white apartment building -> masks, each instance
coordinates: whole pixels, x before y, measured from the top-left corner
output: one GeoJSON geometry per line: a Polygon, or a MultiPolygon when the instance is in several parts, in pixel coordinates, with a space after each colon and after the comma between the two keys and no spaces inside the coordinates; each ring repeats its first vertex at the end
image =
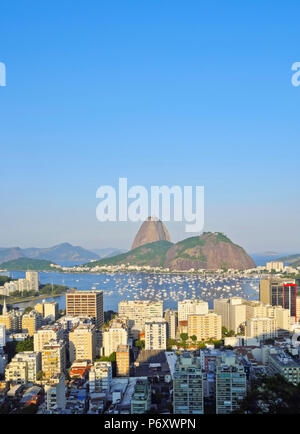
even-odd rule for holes
{"type": "Polygon", "coordinates": [[[6,326],[4,324],[0,324],[0,353],[1,351],[6,345],[6,326]]]}
{"type": "Polygon", "coordinates": [[[58,411],[59,412],[65,409],[66,405],[65,382],[65,374],[57,374],[52,377],[44,387],[46,396],[45,398],[47,411],[54,412],[58,411]]]}
{"type": "Polygon", "coordinates": [[[63,330],[59,325],[55,324],[56,325],[52,325],[44,326],[38,330],[34,333],[34,351],[42,351],[44,344],[48,343],[51,339],[51,341],[55,340],[58,341],[63,338],[63,330]]]}
{"type": "Polygon", "coordinates": [[[119,318],[128,318],[128,324],[130,332],[130,335],[139,338],[139,332],[144,330],[146,321],[151,321],[156,318],[163,318],[163,301],[134,300],[124,300],[119,303],[119,318]]]}
{"type": "Polygon", "coordinates": [[[26,274],[26,279],[29,283],[29,290],[37,292],[39,291],[39,276],[38,272],[32,271],[27,271],[26,274]]]}
{"type": "Polygon", "coordinates": [[[176,339],[176,336],[178,324],[178,319],[177,312],[171,309],[167,309],[165,312],[164,317],[167,323],[167,338],[170,339],[176,339]]]}
{"type": "Polygon", "coordinates": [[[145,322],[145,350],[166,350],[167,344],[167,325],[166,321],[162,318],[163,319],[159,319],[149,322],[145,322]]]}
{"type": "Polygon", "coordinates": [[[112,380],[112,366],[111,362],[104,361],[100,362],[95,362],[89,372],[89,389],[90,393],[97,392],[109,392],[112,380]]]}
{"type": "Polygon", "coordinates": [[[262,318],[253,318],[247,321],[246,322],[246,336],[250,338],[255,338],[259,340],[273,339],[277,336],[278,332],[277,326],[275,318],[269,318],[266,317],[262,318]]]}
{"type": "Polygon", "coordinates": [[[22,384],[33,383],[36,381],[36,377],[37,373],[41,370],[41,353],[39,352],[26,351],[26,352],[17,353],[11,361],[7,366],[5,372],[5,380],[10,381],[16,384],[22,384]]]}
{"type": "Polygon", "coordinates": [[[280,261],[271,261],[266,263],[266,267],[267,271],[272,272],[270,271],[275,270],[276,272],[280,272],[283,271],[284,267],[284,263],[280,261]]]}
{"type": "Polygon", "coordinates": [[[226,327],[227,330],[232,330],[236,333],[238,332],[241,325],[245,323],[246,319],[246,307],[242,298],[238,297],[234,297],[227,299],[214,299],[214,312],[221,315],[222,319],[222,326],[226,327]]]}
{"type": "Polygon", "coordinates": [[[208,303],[202,300],[196,300],[193,299],[189,300],[185,300],[178,302],[178,321],[187,321],[189,315],[194,315],[207,314],[208,312],[208,303]]]}
{"type": "Polygon", "coordinates": [[[111,323],[109,327],[103,331],[102,338],[102,351],[103,355],[108,356],[114,352],[116,352],[119,345],[127,345],[128,341],[128,331],[127,327],[124,322],[119,319],[114,319],[111,323]]]}

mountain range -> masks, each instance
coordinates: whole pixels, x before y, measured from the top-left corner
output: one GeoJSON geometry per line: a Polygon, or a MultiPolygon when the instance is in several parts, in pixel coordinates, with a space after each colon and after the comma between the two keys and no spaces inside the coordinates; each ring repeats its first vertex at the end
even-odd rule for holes
{"type": "Polygon", "coordinates": [[[20,258],[26,258],[42,260],[46,260],[55,262],[66,261],[84,261],[95,260],[101,258],[96,253],[85,249],[79,246],[74,246],[68,243],[64,243],[48,248],[28,248],[22,249],[18,247],[6,248],[0,248],[0,263],[13,260],[20,258]]]}
{"type": "Polygon", "coordinates": [[[206,232],[199,236],[187,238],[175,244],[165,240],[161,240],[144,244],[125,253],[85,264],[86,267],[92,267],[96,265],[119,265],[123,264],[136,265],[143,265],[167,267],[171,270],[177,270],[181,271],[193,269],[204,269],[211,270],[232,268],[241,270],[256,267],[252,258],[247,254],[243,248],[235,244],[226,236],[219,232],[206,232]]]}

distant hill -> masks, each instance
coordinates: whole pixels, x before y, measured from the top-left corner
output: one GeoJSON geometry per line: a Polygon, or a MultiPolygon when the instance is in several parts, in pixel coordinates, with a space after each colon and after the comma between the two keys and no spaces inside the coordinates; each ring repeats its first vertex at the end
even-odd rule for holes
{"type": "MultiPolygon", "coordinates": [[[[5,262],[0,265],[1,269],[4,269],[12,271],[29,271],[27,270],[36,271],[55,271],[56,268],[50,265],[54,263],[53,262],[46,260],[41,260],[26,258],[22,257],[17,259],[5,262]]],[[[60,267],[57,268],[60,269],[60,267]]]]}
{"type": "Polygon", "coordinates": [[[98,255],[99,259],[105,258],[118,255],[126,252],[127,251],[123,249],[111,248],[105,248],[101,249],[92,249],[92,252],[96,253],[98,255]]]}
{"type": "Polygon", "coordinates": [[[11,248],[0,248],[0,263],[3,262],[19,258],[20,257],[24,256],[22,250],[18,247],[13,247],[11,248]]]}
{"type": "Polygon", "coordinates": [[[294,255],[290,255],[276,259],[278,261],[285,262],[291,265],[297,266],[299,265],[300,261],[300,254],[292,254],[294,255]],[[298,265],[296,265],[297,263],[298,265]]]}
{"type": "Polygon", "coordinates": [[[4,262],[20,258],[21,257],[35,259],[61,262],[68,261],[86,261],[99,259],[99,256],[94,252],[85,249],[79,246],[74,246],[68,243],[63,243],[49,248],[28,248],[22,249],[18,247],[8,248],[0,248],[0,264],[4,262]]]}
{"type": "Polygon", "coordinates": [[[168,241],[162,240],[164,241],[158,241],[140,246],[126,253],[120,254],[112,257],[106,258],[83,265],[87,267],[92,267],[96,265],[118,265],[122,264],[139,265],[160,266],[164,266],[165,258],[167,252],[172,245],[172,243],[168,241]]]}
{"type": "Polygon", "coordinates": [[[256,266],[252,258],[247,254],[243,248],[235,244],[227,237],[221,233],[213,233],[209,232],[198,236],[188,238],[175,244],[165,240],[149,243],[136,248],[126,253],[109,258],[105,258],[101,260],[86,264],[84,266],[91,267],[98,265],[119,265],[123,264],[156,266],[167,267],[171,269],[180,271],[193,269],[209,269],[209,270],[234,268],[232,269],[241,269],[253,268],[256,266]]]}

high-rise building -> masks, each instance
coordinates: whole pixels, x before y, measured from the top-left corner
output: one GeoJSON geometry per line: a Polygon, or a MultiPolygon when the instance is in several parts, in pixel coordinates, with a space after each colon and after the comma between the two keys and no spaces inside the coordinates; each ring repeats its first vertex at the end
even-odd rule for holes
{"type": "Polygon", "coordinates": [[[28,313],[29,314],[24,314],[22,317],[22,330],[23,334],[24,332],[29,334],[29,336],[33,336],[36,331],[42,326],[42,318],[41,314],[34,310],[33,310],[28,313]]]}
{"type": "Polygon", "coordinates": [[[157,319],[149,322],[145,322],[145,350],[166,350],[167,346],[167,323],[162,317],[161,319],[157,319]]]}
{"type": "Polygon", "coordinates": [[[98,392],[109,392],[110,390],[112,379],[112,366],[111,362],[105,361],[95,362],[89,371],[89,393],[98,392]]]}
{"type": "Polygon", "coordinates": [[[66,295],[66,315],[76,317],[85,316],[89,317],[94,318],[96,327],[99,328],[104,324],[103,291],[101,290],[84,291],[74,290],[70,290],[66,295]]]}
{"type": "Polygon", "coordinates": [[[29,283],[30,291],[33,291],[38,292],[39,290],[39,276],[38,272],[32,271],[27,271],[26,274],[26,279],[29,283]]]}
{"type": "Polygon", "coordinates": [[[240,401],[243,399],[246,393],[246,374],[243,366],[236,362],[234,356],[227,356],[226,354],[217,360],[216,369],[216,414],[229,414],[239,408],[240,401]]]}
{"type": "Polygon", "coordinates": [[[281,306],[286,309],[290,309],[290,316],[293,317],[295,322],[299,321],[298,320],[297,313],[297,299],[300,295],[300,291],[298,290],[295,281],[296,280],[286,281],[283,279],[260,279],[260,301],[266,304],[269,304],[273,306],[281,306]]]}
{"type": "Polygon", "coordinates": [[[66,368],[66,343],[62,340],[58,341],[54,340],[50,340],[49,342],[44,344],[42,351],[42,370],[46,378],[50,378],[54,375],[64,373],[66,368]]]}
{"type": "Polygon", "coordinates": [[[207,314],[208,312],[208,303],[202,300],[199,300],[192,299],[188,300],[185,300],[178,302],[178,321],[187,321],[189,315],[194,315],[207,314]]]}
{"type": "Polygon", "coordinates": [[[176,339],[176,336],[178,324],[178,317],[177,312],[171,309],[167,309],[165,312],[164,317],[167,323],[167,338],[170,339],[176,339]]]}
{"type": "Polygon", "coordinates": [[[222,339],[222,319],[221,315],[214,313],[209,313],[201,315],[188,315],[188,337],[196,336],[198,341],[203,340],[215,339],[218,340],[222,339]]]}
{"type": "Polygon", "coordinates": [[[284,263],[280,261],[271,261],[266,263],[266,268],[268,271],[272,271],[273,270],[277,272],[279,272],[283,271],[284,267],[284,263]]]}
{"type": "Polygon", "coordinates": [[[73,331],[69,333],[69,350],[70,362],[72,363],[76,360],[88,360],[92,362],[95,358],[96,354],[96,341],[95,326],[90,324],[79,324],[73,331]]]}
{"type": "Polygon", "coordinates": [[[10,311],[7,310],[6,302],[6,298],[4,298],[4,302],[3,306],[2,315],[0,315],[0,325],[4,325],[5,326],[7,331],[17,333],[15,332],[20,332],[22,329],[22,313],[14,309],[10,311]]]}
{"type": "Polygon", "coordinates": [[[6,345],[6,326],[2,324],[0,324],[0,354],[2,350],[6,345]]]}
{"type": "Polygon", "coordinates": [[[250,338],[255,338],[259,340],[273,339],[277,337],[278,333],[277,323],[275,318],[262,317],[262,318],[256,317],[246,321],[246,336],[250,338]]]}
{"type": "Polygon", "coordinates": [[[179,356],[176,362],[173,378],[173,408],[174,414],[204,414],[203,391],[203,375],[200,360],[188,352],[185,352],[179,356]]]}
{"type": "Polygon", "coordinates": [[[47,411],[61,413],[66,407],[65,379],[65,375],[61,373],[57,373],[50,377],[44,387],[45,393],[45,397],[46,407],[47,411]]]}
{"type": "Polygon", "coordinates": [[[227,328],[230,332],[232,330],[236,333],[240,332],[240,327],[246,320],[246,307],[243,300],[239,297],[234,297],[227,299],[214,299],[214,312],[221,315],[222,319],[222,326],[227,328]]]}
{"type": "Polygon", "coordinates": [[[119,304],[119,314],[120,318],[124,318],[128,319],[128,324],[130,336],[133,337],[138,338],[140,332],[144,330],[146,321],[151,321],[157,318],[163,318],[163,301],[134,300],[122,300],[119,304]]]}
{"type": "Polygon", "coordinates": [[[128,329],[125,321],[117,318],[112,320],[109,327],[104,330],[103,329],[102,340],[103,355],[108,356],[114,352],[116,352],[119,345],[121,344],[126,345],[128,342],[128,329]]]}
{"type": "Polygon", "coordinates": [[[117,376],[122,377],[128,377],[130,373],[130,350],[129,345],[124,345],[120,344],[117,349],[116,354],[116,356],[117,376]]]}
{"type": "Polygon", "coordinates": [[[54,340],[57,341],[63,339],[63,328],[56,324],[54,325],[49,325],[41,327],[41,328],[34,333],[34,351],[42,351],[44,344],[54,340]]]}
{"type": "Polygon", "coordinates": [[[133,395],[131,401],[131,414],[143,414],[147,412],[150,408],[151,404],[151,387],[148,382],[147,378],[143,379],[138,379],[135,385],[135,387],[133,395]]]}
{"type": "Polygon", "coordinates": [[[37,374],[41,369],[41,353],[39,352],[25,351],[27,352],[21,352],[16,354],[11,361],[7,366],[5,372],[5,379],[15,384],[20,384],[35,383],[37,378],[37,374]]]}

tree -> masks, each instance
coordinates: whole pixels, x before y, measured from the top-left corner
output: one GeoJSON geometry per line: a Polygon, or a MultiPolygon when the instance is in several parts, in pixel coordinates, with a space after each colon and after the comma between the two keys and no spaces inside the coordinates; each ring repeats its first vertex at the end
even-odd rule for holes
{"type": "Polygon", "coordinates": [[[136,340],[135,342],[135,346],[137,347],[141,347],[139,348],[143,349],[145,348],[145,341],[143,340],[136,340]]]}
{"type": "Polygon", "coordinates": [[[186,333],[182,333],[181,332],[180,337],[184,342],[188,340],[188,334],[186,333]]]}
{"type": "Polygon", "coordinates": [[[233,413],[244,414],[300,414],[299,399],[300,401],[300,383],[296,386],[288,381],[281,375],[277,374],[273,376],[262,376],[253,383],[246,396],[240,403],[240,408],[233,413]]]}
{"type": "Polygon", "coordinates": [[[29,307],[26,307],[23,313],[24,314],[30,313],[33,309],[31,306],[27,306],[29,307]]]}
{"type": "Polygon", "coordinates": [[[195,335],[191,336],[190,335],[191,341],[192,339],[195,343],[197,340],[197,336],[195,335]]]}
{"type": "Polygon", "coordinates": [[[33,337],[30,337],[24,340],[25,341],[20,341],[17,343],[16,350],[17,353],[27,351],[33,351],[34,349],[33,341],[33,337]]]}

